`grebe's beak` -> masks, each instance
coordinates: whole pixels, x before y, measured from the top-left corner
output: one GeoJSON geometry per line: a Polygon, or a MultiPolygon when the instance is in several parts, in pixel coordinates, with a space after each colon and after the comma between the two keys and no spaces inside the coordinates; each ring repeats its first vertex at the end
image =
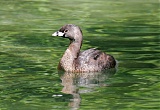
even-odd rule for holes
{"type": "Polygon", "coordinates": [[[59,31],[58,31],[54,33],[53,32],[52,36],[64,36],[64,33],[59,31]]]}

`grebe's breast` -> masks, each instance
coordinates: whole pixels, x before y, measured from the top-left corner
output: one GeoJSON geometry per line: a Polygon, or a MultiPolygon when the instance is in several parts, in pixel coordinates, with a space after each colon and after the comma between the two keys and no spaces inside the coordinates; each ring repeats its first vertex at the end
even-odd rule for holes
{"type": "Polygon", "coordinates": [[[75,62],[75,64],[76,70],[81,72],[82,70],[82,72],[85,71],[100,71],[111,68],[114,68],[116,64],[116,62],[114,58],[112,56],[100,51],[101,50],[94,49],[96,48],[93,48],[89,49],[79,53],[79,55],[75,62]]]}

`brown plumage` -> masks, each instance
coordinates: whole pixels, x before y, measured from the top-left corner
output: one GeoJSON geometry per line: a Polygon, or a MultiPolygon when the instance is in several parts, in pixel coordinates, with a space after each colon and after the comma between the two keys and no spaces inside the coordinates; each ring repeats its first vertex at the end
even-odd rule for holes
{"type": "Polygon", "coordinates": [[[66,51],[65,52],[59,63],[58,68],[59,70],[63,70],[69,72],[91,72],[102,71],[106,69],[114,68],[116,64],[116,62],[113,56],[109,55],[94,48],[89,49],[82,52],[80,52],[80,49],[82,44],[83,38],[81,29],[77,26],[72,24],[68,24],[64,26],[60,29],[60,30],[52,34],[52,36],[60,36],[66,38],[67,38],[70,40],[70,44],[66,51]]]}

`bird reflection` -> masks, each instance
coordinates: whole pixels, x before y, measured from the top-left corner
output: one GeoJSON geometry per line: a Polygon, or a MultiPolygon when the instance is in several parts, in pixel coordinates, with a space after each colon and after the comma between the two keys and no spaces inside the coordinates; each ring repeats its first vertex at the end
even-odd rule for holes
{"type": "Polygon", "coordinates": [[[80,107],[81,99],[80,94],[84,93],[88,93],[94,91],[95,86],[96,87],[107,86],[105,83],[106,79],[107,79],[112,76],[116,73],[116,69],[111,69],[101,72],[85,73],[72,73],[59,71],[59,74],[62,81],[62,85],[64,86],[62,90],[63,93],[67,94],[71,94],[73,97],[74,98],[69,100],[71,101],[69,104],[70,107],[74,110],[78,109],[80,107]]]}

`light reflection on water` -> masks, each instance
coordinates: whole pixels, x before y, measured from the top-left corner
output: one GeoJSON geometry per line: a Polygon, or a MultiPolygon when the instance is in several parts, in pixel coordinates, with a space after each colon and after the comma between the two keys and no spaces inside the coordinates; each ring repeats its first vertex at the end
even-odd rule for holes
{"type": "Polygon", "coordinates": [[[159,85],[160,87],[159,78],[159,58],[160,54],[159,37],[159,4],[157,0],[147,1],[122,1],[107,1],[103,0],[95,1],[87,0],[68,1],[62,0],[54,2],[50,0],[36,1],[21,1],[17,0],[11,1],[5,1],[1,0],[0,7],[1,14],[0,19],[0,102],[0,109],[4,110],[8,109],[17,110],[33,110],[42,109],[46,110],[53,109],[73,109],[77,108],[82,109],[110,109],[114,110],[118,108],[120,110],[128,109],[129,108],[137,110],[142,109],[160,109],[159,102],[159,85]],[[59,61],[69,42],[67,39],[53,38],[52,39],[51,34],[62,26],[68,23],[78,24],[82,29],[84,37],[84,44],[83,42],[82,50],[95,47],[107,53],[111,54],[118,60],[119,64],[118,71],[114,74],[91,74],[79,75],[66,73],[58,74],[57,67],[59,61]]]}

